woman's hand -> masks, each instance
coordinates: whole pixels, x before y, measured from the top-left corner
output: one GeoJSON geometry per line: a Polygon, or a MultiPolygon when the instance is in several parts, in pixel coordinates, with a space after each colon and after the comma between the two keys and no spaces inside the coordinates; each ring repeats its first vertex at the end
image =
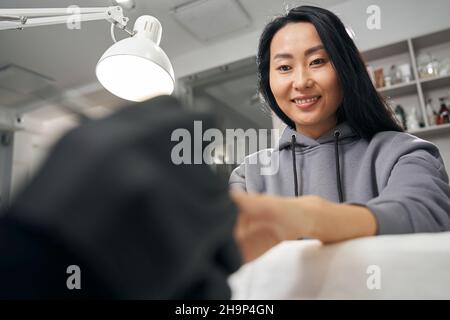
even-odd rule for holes
{"type": "Polygon", "coordinates": [[[330,243],[365,236],[376,235],[376,219],[369,209],[363,206],[355,205],[334,203],[317,196],[285,197],[255,194],[249,194],[241,192],[232,192],[231,196],[238,208],[238,219],[235,229],[235,237],[240,247],[244,262],[248,262],[258,257],[274,246],[285,240],[295,240],[303,238],[312,238],[320,240],[325,243],[330,243]]]}
{"type": "Polygon", "coordinates": [[[235,237],[239,244],[244,262],[248,262],[258,257],[274,246],[283,241],[288,240],[295,240],[304,237],[304,233],[308,230],[310,222],[303,213],[307,207],[302,207],[307,203],[320,202],[320,197],[308,196],[297,198],[291,198],[236,192],[232,192],[231,196],[238,207],[238,219],[235,230],[235,237]]]}

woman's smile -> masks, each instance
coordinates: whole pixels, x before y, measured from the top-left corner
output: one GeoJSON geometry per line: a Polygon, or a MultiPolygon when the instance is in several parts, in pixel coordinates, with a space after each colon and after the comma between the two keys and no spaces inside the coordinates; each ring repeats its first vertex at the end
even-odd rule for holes
{"type": "Polygon", "coordinates": [[[302,98],[298,97],[291,100],[295,105],[297,107],[304,110],[309,109],[313,106],[317,104],[320,100],[321,96],[312,96],[314,97],[306,98],[302,98]]]}

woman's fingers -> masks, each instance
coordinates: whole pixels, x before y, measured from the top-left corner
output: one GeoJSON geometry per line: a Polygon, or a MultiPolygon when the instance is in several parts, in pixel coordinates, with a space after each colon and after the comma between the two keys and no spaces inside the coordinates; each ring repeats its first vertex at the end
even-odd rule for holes
{"type": "Polygon", "coordinates": [[[304,237],[305,228],[309,229],[313,222],[305,213],[306,208],[305,204],[312,205],[318,201],[317,196],[306,196],[297,198],[293,198],[255,194],[249,194],[242,192],[233,192],[229,195],[238,207],[239,215],[248,218],[247,223],[251,224],[266,223],[273,228],[275,232],[281,236],[284,240],[294,240],[304,237]]]}
{"type": "Polygon", "coordinates": [[[230,196],[237,206],[240,213],[246,215],[250,217],[259,218],[270,219],[274,217],[279,206],[277,206],[278,199],[275,197],[263,195],[255,194],[250,194],[243,192],[230,192],[230,196]]]}
{"type": "Polygon", "coordinates": [[[230,196],[237,206],[239,211],[235,228],[234,233],[235,238],[239,244],[244,261],[248,262],[258,257],[283,240],[284,240],[284,231],[281,224],[275,218],[276,216],[275,211],[277,199],[276,197],[254,194],[249,194],[241,192],[231,192],[230,196]]]}

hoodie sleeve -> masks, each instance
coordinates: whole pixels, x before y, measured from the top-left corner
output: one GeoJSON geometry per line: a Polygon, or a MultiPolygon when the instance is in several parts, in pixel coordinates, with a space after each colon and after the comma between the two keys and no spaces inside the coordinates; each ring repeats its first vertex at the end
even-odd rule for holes
{"type": "Polygon", "coordinates": [[[381,187],[379,196],[368,201],[366,205],[375,215],[377,222],[377,234],[393,234],[446,231],[450,230],[450,189],[448,177],[441,157],[438,148],[434,145],[428,142],[409,135],[402,134],[393,139],[388,151],[391,155],[386,155],[387,160],[382,165],[386,182],[381,187]]]}
{"type": "Polygon", "coordinates": [[[244,161],[236,168],[232,172],[229,179],[229,189],[233,191],[240,191],[254,193],[261,193],[266,191],[264,179],[264,176],[276,169],[272,165],[278,164],[277,157],[273,155],[272,149],[264,149],[244,157],[244,161]]]}
{"type": "Polygon", "coordinates": [[[230,176],[229,182],[229,186],[230,190],[235,191],[242,191],[246,192],[246,185],[245,172],[244,174],[245,168],[245,163],[244,163],[239,166],[235,168],[232,172],[230,176]]]}

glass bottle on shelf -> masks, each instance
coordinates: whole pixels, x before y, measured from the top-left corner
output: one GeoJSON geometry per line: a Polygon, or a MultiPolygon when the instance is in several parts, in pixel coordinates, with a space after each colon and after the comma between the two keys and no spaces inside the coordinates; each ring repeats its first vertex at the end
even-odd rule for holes
{"type": "Polygon", "coordinates": [[[450,123],[450,110],[447,108],[446,103],[446,97],[441,97],[439,98],[440,104],[440,109],[438,113],[437,123],[438,125],[441,124],[450,123]]]}
{"type": "Polygon", "coordinates": [[[407,119],[407,126],[408,130],[414,130],[419,129],[419,121],[417,117],[417,113],[416,108],[415,108],[410,111],[410,112],[407,119]]]}
{"type": "Polygon", "coordinates": [[[389,80],[390,78],[389,84],[385,81],[386,82],[386,86],[394,85],[401,81],[401,73],[400,76],[397,68],[396,65],[392,65],[390,68],[389,75],[388,73],[389,80]]]}
{"type": "Polygon", "coordinates": [[[422,114],[423,113],[418,110],[420,109],[415,109],[417,121],[419,121],[419,128],[425,128],[425,122],[424,118],[422,114]]]}
{"type": "Polygon", "coordinates": [[[406,114],[402,106],[401,105],[397,105],[394,112],[396,117],[403,128],[405,130],[407,130],[407,123],[406,114]]]}
{"type": "Polygon", "coordinates": [[[430,98],[428,99],[427,100],[426,107],[426,111],[428,122],[430,126],[435,125],[436,125],[437,113],[434,109],[432,105],[432,99],[430,98]]]}
{"type": "Polygon", "coordinates": [[[413,113],[414,112],[420,128],[424,128],[425,126],[424,116],[423,116],[422,112],[421,112],[419,107],[414,107],[413,113]]]}

